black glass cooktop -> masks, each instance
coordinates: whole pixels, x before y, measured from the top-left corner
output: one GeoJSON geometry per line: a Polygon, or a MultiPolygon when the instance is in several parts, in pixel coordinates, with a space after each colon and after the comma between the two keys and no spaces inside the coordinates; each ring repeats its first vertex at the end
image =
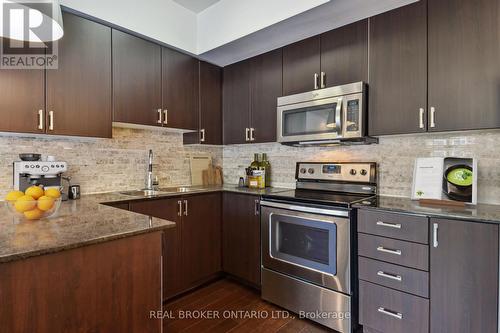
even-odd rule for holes
{"type": "Polygon", "coordinates": [[[349,207],[354,203],[366,201],[366,205],[370,201],[369,198],[375,197],[372,195],[365,195],[344,193],[312,190],[289,190],[291,191],[280,192],[269,194],[263,196],[264,199],[281,200],[305,203],[329,205],[345,207],[349,207]]]}

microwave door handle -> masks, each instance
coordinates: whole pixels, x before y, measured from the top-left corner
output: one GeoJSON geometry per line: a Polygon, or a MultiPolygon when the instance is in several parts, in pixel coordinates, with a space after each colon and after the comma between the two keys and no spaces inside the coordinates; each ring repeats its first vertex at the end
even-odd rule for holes
{"type": "Polygon", "coordinates": [[[339,132],[338,133],[339,136],[343,136],[343,132],[344,132],[342,127],[342,109],[343,99],[341,98],[339,98],[337,102],[336,111],[336,117],[335,119],[336,123],[336,127],[339,132]]]}

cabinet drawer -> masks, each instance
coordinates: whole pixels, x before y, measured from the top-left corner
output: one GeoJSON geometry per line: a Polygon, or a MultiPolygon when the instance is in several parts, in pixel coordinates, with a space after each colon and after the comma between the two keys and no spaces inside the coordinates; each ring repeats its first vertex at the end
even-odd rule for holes
{"type": "Polygon", "coordinates": [[[380,260],[417,269],[428,271],[428,254],[429,250],[427,245],[413,243],[376,236],[358,233],[358,254],[362,256],[380,260]]]}
{"type": "Polygon", "coordinates": [[[359,306],[360,314],[360,323],[363,325],[384,333],[424,333],[428,332],[429,322],[429,300],[383,287],[364,281],[360,281],[360,302],[359,306]]]}
{"type": "Polygon", "coordinates": [[[394,213],[381,212],[369,210],[360,210],[358,217],[358,231],[365,233],[388,237],[397,239],[404,240],[426,244],[428,244],[428,218],[426,217],[394,213]]]}
{"type": "Polygon", "coordinates": [[[428,298],[429,294],[429,273],[409,268],[362,257],[359,257],[358,265],[359,279],[374,283],[423,297],[428,298]]]}

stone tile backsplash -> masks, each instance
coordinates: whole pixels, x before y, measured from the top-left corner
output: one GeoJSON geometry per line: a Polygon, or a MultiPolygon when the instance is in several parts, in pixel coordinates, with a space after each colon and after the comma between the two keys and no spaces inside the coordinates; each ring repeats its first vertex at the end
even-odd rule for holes
{"type": "Polygon", "coordinates": [[[82,193],[94,193],[143,188],[147,166],[148,150],[153,148],[154,156],[154,173],[158,176],[161,186],[178,185],[189,185],[191,181],[189,156],[193,153],[210,153],[215,165],[222,165],[222,147],[196,145],[183,147],[182,134],[167,132],[160,130],[144,130],[117,128],[113,128],[113,139],[103,139],[41,136],[35,137],[12,136],[4,135],[0,136],[0,198],[3,198],[6,192],[12,189],[12,162],[19,159],[17,154],[30,152],[56,156],[57,159],[68,162],[69,169],[67,174],[72,177],[72,183],[80,184],[82,193]]]}
{"type": "Polygon", "coordinates": [[[224,179],[225,183],[236,183],[240,176],[244,176],[244,169],[253,159],[253,152],[263,152],[267,153],[272,166],[272,186],[293,188],[295,180],[295,163],[299,161],[374,161],[378,163],[379,171],[379,192],[384,195],[410,197],[415,157],[440,157],[454,156],[459,157],[473,157],[478,159],[478,201],[484,203],[491,203],[500,204],[500,150],[498,146],[500,142],[500,131],[472,131],[470,132],[454,132],[439,134],[425,134],[381,137],[379,145],[325,147],[313,147],[301,148],[284,146],[276,143],[245,145],[235,145],[225,146],[223,150],[223,159],[224,179]]]}
{"type": "Polygon", "coordinates": [[[182,145],[182,134],[167,132],[160,130],[145,130],[113,128],[113,139],[100,139],[42,136],[35,137],[0,135],[0,198],[12,187],[12,162],[18,159],[18,153],[35,152],[47,155],[53,155],[69,163],[69,173],[73,182],[81,185],[82,193],[93,193],[142,188],[144,184],[147,162],[148,150],[153,149],[155,155],[154,164],[155,173],[159,178],[161,186],[191,184],[189,155],[193,153],[210,153],[215,163],[223,166],[225,183],[236,184],[253,158],[253,152],[267,152],[272,165],[272,186],[293,188],[296,161],[376,161],[379,166],[380,194],[410,197],[415,157],[442,156],[474,157],[478,159],[478,202],[500,204],[500,157],[498,145],[500,141],[500,131],[480,131],[381,137],[379,145],[298,148],[285,146],[275,143],[244,145],[214,146],[199,145],[187,146],[182,145]]]}

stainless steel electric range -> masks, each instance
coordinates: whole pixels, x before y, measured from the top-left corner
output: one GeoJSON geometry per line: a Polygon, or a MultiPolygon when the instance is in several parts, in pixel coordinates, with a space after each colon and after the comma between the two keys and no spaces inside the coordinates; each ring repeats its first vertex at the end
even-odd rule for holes
{"type": "Polygon", "coordinates": [[[296,190],[264,195],[261,202],[262,298],[297,313],[301,317],[310,319],[340,332],[351,332],[357,327],[357,297],[356,228],[356,211],[351,209],[352,204],[362,202],[368,204],[377,192],[377,181],[376,162],[338,162],[328,163],[298,162],[296,168],[296,190]]]}

